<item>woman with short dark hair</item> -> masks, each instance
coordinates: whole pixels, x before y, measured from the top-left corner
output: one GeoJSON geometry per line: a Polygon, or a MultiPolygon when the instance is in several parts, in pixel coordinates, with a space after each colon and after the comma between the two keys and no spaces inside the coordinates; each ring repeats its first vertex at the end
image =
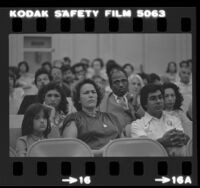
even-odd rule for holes
{"type": "Polygon", "coordinates": [[[100,149],[106,145],[109,141],[114,139],[119,138],[121,133],[119,129],[120,125],[116,117],[110,113],[106,113],[98,111],[97,109],[102,99],[101,91],[94,81],[89,79],[85,79],[77,84],[74,91],[73,98],[74,105],[77,110],[77,112],[68,115],[65,120],[61,132],[61,136],[66,137],[70,137],[77,138],[83,141],[91,147],[91,149],[96,150],[100,149]]]}

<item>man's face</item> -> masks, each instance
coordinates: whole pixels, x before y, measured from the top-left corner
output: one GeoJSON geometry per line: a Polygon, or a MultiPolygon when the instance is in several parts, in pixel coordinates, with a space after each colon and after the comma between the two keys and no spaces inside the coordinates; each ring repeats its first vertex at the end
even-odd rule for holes
{"type": "Polygon", "coordinates": [[[74,78],[74,76],[71,70],[66,70],[68,71],[63,72],[63,81],[68,82],[72,82],[74,78]]]}
{"type": "Polygon", "coordinates": [[[182,67],[180,70],[179,74],[180,78],[180,81],[183,83],[188,84],[190,82],[190,78],[191,72],[189,67],[182,67]]]}
{"type": "Polygon", "coordinates": [[[116,70],[116,71],[113,72],[111,76],[111,89],[113,90],[114,94],[115,94],[120,97],[124,96],[128,91],[128,80],[125,74],[121,71],[116,70]]]}
{"type": "Polygon", "coordinates": [[[49,78],[47,74],[40,74],[36,79],[36,85],[39,90],[45,85],[46,85],[50,82],[49,78]]]}
{"type": "Polygon", "coordinates": [[[75,67],[75,71],[74,69],[76,77],[79,81],[80,80],[85,79],[85,71],[83,67],[84,66],[79,66],[75,67]]]}
{"type": "Polygon", "coordinates": [[[158,114],[162,113],[164,106],[164,102],[162,94],[160,90],[155,91],[157,92],[149,93],[148,95],[146,107],[147,108],[147,112],[150,114],[158,114]]]}

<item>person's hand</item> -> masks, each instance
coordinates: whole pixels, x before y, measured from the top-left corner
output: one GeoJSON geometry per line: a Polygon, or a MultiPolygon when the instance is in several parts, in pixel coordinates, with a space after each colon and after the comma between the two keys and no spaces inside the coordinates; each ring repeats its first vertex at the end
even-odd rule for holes
{"type": "Polygon", "coordinates": [[[137,98],[138,98],[138,94],[129,94],[127,95],[128,105],[130,110],[136,112],[138,110],[139,106],[137,98]]]}
{"type": "Polygon", "coordinates": [[[188,138],[183,132],[183,131],[175,129],[173,129],[168,131],[163,135],[164,136],[156,141],[160,142],[164,147],[181,147],[185,144],[188,139],[188,138]]]}
{"type": "Polygon", "coordinates": [[[43,105],[47,107],[50,111],[49,121],[50,120],[52,122],[54,122],[54,120],[56,113],[56,109],[52,106],[49,105],[44,102],[43,105]]]}
{"type": "Polygon", "coordinates": [[[172,129],[168,131],[161,137],[161,138],[156,141],[160,142],[164,147],[171,147],[172,145],[172,139],[175,134],[176,136],[176,129],[172,129]]]}

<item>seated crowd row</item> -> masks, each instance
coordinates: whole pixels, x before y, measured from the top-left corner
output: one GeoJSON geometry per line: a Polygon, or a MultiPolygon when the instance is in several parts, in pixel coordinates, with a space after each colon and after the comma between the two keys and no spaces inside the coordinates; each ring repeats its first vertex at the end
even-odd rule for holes
{"type": "MultiPolygon", "coordinates": [[[[114,61],[108,61],[105,72],[102,69],[92,70],[90,66],[86,75],[86,67],[83,62],[76,64],[72,67],[70,65],[54,66],[50,71],[43,67],[36,71],[34,81],[39,93],[32,95],[26,95],[20,105],[17,114],[24,114],[24,118],[22,124],[22,137],[18,138],[16,145],[16,149],[18,156],[25,156],[29,147],[35,142],[42,139],[47,139],[49,134],[53,128],[57,128],[61,138],[77,138],[89,145],[92,150],[103,150],[108,143],[116,138],[129,137],[135,138],[140,137],[146,137],[157,141],[163,145],[170,156],[185,156],[185,147],[192,135],[189,130],[192,126],[192,97],[191,74],[191,69],[189,61],[185,61],[181,62],[178,82],[166,76],[162,80],[157,74],[152,74],[148,76],[144,73],[136,74],[128,72],[126,66],[122,67],[114,61]],[[107,79],[109,84],[105,85],[107,79]]],[[[9,72],[10,94],[16,93],[15,83],[16,77],[12,71],[9,72]]],[[[102,62],[102,60],[97,59],[97,62],[102,62]]],[[[10,101],[10,106],[14,104],[10,101]]]]}

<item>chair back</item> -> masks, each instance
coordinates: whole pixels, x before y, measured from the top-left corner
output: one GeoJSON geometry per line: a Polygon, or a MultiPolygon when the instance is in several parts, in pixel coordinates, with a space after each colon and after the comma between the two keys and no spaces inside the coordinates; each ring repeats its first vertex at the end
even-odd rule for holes
{"type": "Polygon", "coordinates": [[[93,157],[93,155],[92,151],[89,146],[80,140],[79,139],[71,138],[56,138],[54,139],[47,139],[36,142],[30,146],[29,150],[28,148],[27,156],[30,157],[93,157]]]}
{"type": "Polygon", "coordinates": [[[137,156],[144,157],[161,157],[168,156],[167,152],[161,144],[154,140],[153,140],[146,138],[121,138],[112,141],[107,145],[103,153],[103,156],[106,157],[139,157],[137,156]]]}

